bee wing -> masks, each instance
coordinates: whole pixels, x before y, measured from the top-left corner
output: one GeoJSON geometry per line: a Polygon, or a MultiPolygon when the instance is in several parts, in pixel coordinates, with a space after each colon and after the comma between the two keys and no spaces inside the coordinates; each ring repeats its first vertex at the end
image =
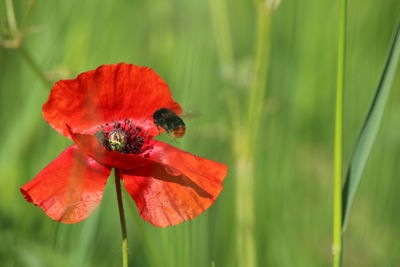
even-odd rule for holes
{"type": "Polygon", "coordinates": [[[183,118],[186,119],[191,119],[195,118],[200,117],[201,114],[198,112],[184,112],[186,113],[178,114],[178,115],[183,118]]]}

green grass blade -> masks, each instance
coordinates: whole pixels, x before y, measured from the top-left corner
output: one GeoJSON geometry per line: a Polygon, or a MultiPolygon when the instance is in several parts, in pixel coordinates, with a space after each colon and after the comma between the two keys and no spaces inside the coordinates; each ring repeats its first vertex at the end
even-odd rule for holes
{"type": "Polygon", "coordinates": [[[367,159],[377,134],[392,85],[400,57],[400,22],[399,22],[389,51],[387,57],[383,71],[372,102],[367,116],[357,141],[350,163],[343,190],[343,222],[342,227],[345,228],[347,222],[350,209],[358,186],[360,181],[363,170],[366,164],[367,159]]]}
{"type": "Polygon", "coordinates": [[[347,0],[339,0],[339,30],[338,43],[337,66],[336,98],[335,109],[335,123],[334,146],[334,159],[333,208],[333,242],[332,246],[333,264],[334,267],[340,267],[342,260],[342,233],[341,229],[342,215],[342,182],[343,176],[342,172],[343,158],[342,147],[343,149],[343,112],[344,108],[343,104],[344,86],[345,67],[346,49],[347,0]]]}

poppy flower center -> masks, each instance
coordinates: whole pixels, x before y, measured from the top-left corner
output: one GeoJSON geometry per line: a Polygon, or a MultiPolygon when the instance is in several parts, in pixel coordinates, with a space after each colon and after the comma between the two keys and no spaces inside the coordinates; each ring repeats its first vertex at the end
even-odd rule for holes
{"type": "Polygon", "coordinates": [[[111,150],[119,151],[123,151],[126,146],[127,142],[127,137],[126,133],[123,130],[117,129],[110,131],[108,140],[109,142],[109,146],[111,150]]]}
{"type": "Polygon", "coordinates": [[[143,146],[149,139],[148,135],[141,127],[134,124],[129,120],[125,119],[123,122],[119,122],[113,121],[99,126],[95,134],[99,142],[106,150],[111,151],[117,151],[124,154],[139,154],[143,152],[143,146]]]}

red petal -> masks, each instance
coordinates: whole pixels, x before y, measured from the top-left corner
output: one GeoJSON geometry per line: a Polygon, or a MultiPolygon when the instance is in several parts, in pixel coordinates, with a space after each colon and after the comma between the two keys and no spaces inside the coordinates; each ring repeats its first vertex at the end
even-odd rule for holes
{"type": "Polygon", "coordinates": [[[86,156],[79,151],[77,146],[73,145],[65,150],[53,161],[47,166],[32,180],[20,188],[20,189],[26,200],[38,206],[50,217],[55,220],[65,223],[76,223],[81,221],[88,217],[91,212],[98,206],[101,200],[107,179],[110,173],[110,169],[104,167],[92,159],[86,156]]]}
{"type": "Polygon", "coordinates": [[[65,136],[69,137],[65,124],[68,124],[74,132],[85,133],[93,133],[93,128],[98,125],[115,120],[123,120],[127,118],[142,126],[147,131],[155,135],[159,133],[152,121],[151,116],[156,109],[167,108],[174,110],[177,114],[181,113],[181,107],[173,100],[168,85],[154,71],[147,67],[139,67],[131,64],[119,63],[121,64],[103,65],[95,70],[82,73],[76,79],[59,81],[53,86],[48,100],[43,106],[43,115],[50,125],[65,136]]]}
{"type": "Polygon", "coordinates": [[[162,163],[149,166],[144,166],[133,170],[121,172],[125,187],[135,201],[141,215],[145,220],[158,227],[164,227],[178,224],[186,220],[192,219],[211,206],[223,188],[222,182],[227,174],[227,167],[222,164],[202,158],[193,155],[161,142],[154,141],[155,147],[155,151],[151,155],[152,159],[162,163]]]}

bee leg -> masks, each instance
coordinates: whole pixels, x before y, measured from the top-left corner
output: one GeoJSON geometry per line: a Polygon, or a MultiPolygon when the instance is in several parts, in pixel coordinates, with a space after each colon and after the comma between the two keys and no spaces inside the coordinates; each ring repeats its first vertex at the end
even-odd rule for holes
{"type": "Polygon", "coordinates": [[[171,134],[172,142],[173,142],[177,144],[179,144],[180,143],[177,138],[176,138],[172,135],[171,134]]]}
{"type": "Polygon", "coordinates": [[[158,130],[158,135],[161,135],[161,127],[160,126],[156,124],[156,126],[158,130]]]}
{"type": "Polygon", "coordinates": [[[175,140],[177,139],[173,136],[173,132],[169,131],[166,131],[170,142],[173,143],[179,143],[175,140]]]}

